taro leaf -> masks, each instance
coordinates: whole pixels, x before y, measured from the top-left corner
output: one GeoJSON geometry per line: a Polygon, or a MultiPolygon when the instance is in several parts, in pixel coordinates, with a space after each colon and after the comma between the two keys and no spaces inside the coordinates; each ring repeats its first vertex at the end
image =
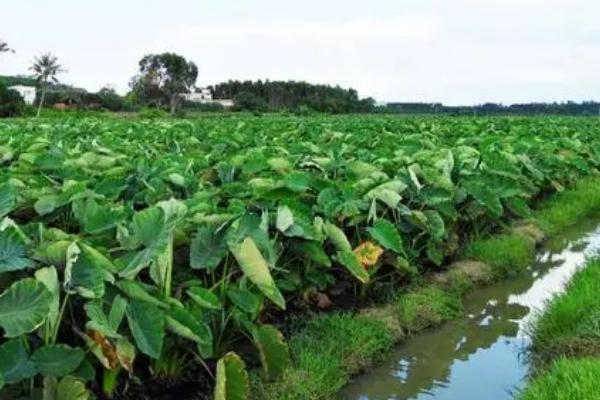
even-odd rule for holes
{"type": "Polygon", "coordinates": [[[176,186],[180,187],[185,188],[186,184],[185,183],[185,177],[180,174],[176,173],[170,173],[167,178],[169,182],[170,182],[176,186]]]}
{"type": "Polygon", "coordinates": [[[104,270],[112,274],[119,272],[112,262],[105,256],[97,250],[90,246],[84,243],[80,242],[78,244],[81,250],[83,255],[93,263],[104,270]]]}
{"type": "Polygon", "coordinates": [[[285,300],[276,285],[270,273],[268,264],[261,254],[254,241],[251,237],[246,237],[241,244],[230,244],[230,249],[240,266],[246,277],[258,287],[261,292],[281,309],[285,309],[285,300]]]}
{"type": "Polygon", "coordinates": [[[173,198],[157,203],[157,206],[163,210],[164,214],[165,221],[169,228],[173,229],[176,224],[184,219],[187,214],[188,209],[184,202],[173,198]]]}
{"type": "Polygon", "coordinates": [[[22,338],[10,340],[0,345],[0,375],[5,384],[9,384],[16,383],[25,379],[29,379],[36,375],[38,371],[36,365],[31,361],[23,340],[22,338]]]}
{"type": "Polygon", "coordinates": [[[63,344],[49,344],[38,349],[32,354],[31,359],[36,365],[40,373],[46,376],[62,377],[71,373],[81,364],[85,356],[85,352],[79,348],[72,348],[63,344]]]}
{"type": "Polygon", "coordinates": [[[190,245],[190,264],[193,269],[205,269],[214,270],[226,256],[228,251],[226,242],[223,234],[217,232],[215,227],[209,225],[207,226],[203,226],[198,229],[195,236],[190,245]]]}
{"type": "Polygon", "coordinates": [[[10,213],[15,207],[17,198],[17,194],[15,189],[11,184],[5,183],[0,185],[0,219],[4,217],[10,213]]]}
{"type": "Polygon", "coordinates": [[[159,240],[163,233],[165,228],[165,211],[160,207],[150,207],[135,214],[133,218],[132,226],[134,234],[134,238],[136,242],[144,245],[149,248],[159,240]]]}
{"type": "Polygon", "coordinates": [[[396,207],[402,199],[402,197],[399,193],[403,192],[407,187],[405,183],[399,180],[384,183],[370,190],[366,195],[366,199],[371,200],[375,199],[380,201],[387,205],[390,208],[396,208],[396,207]]]}
{"type": "Polygon", "coordinates": [[[35,279],[44,284],[51,294],[52,298],[48,314],[47,322],[49,330],[47,331],[52,332],[58,322],[60,302],[60,283],[58,279],[58,275],[55,267],[45,267],[35,271],[35,279]]]}
{"type": "Polygon", "coordinates": [[[248,313],[252,314],[256,314],[260,308],[261,302],[259,296],[258,296],[246,289],[238,288],[233,287],[228,289],[227,294],[229,298],[235,306],[248,313]]]}
{"type": "Polygon", "coordinates": [[[378,219],[372,227],[367,230],[373,238],[382,246],[399,254],[403,254],[403,245],[401,236],[394,224],[386,219],[378,219]]]}
{"type": "Polygon", "coordinates": [[[222,309],[222,304],[218,297],[214,293],[209,290],[205,288],[199,287],[192,287],[185,292],[196,304],[202,308],[214,310],[218,310],[222,309]]]}
{"type": "Polygon", "coordinates": [[[116,227],[121,218],[118,212],[105,205],[99,205],[93,198],[88,198],[87,200],[74,202],[72,206],[75,215],[83,227],[83,231],[92,235],[101,233],[116,227]]]}
{"type": "Polygon", "coordinates": [[[281,332],[271,325],[263,325],[254,329],[252,333],[255,344],[259,351],[264,373],[267,379],[274,379],[281,375],[290,364],[290,356],[288,347],[281,332]]]}
{"type": "Polygon", "coordinates": [[[113,300],[109,313],[108,320],[110,327],[117,332],[123,319],[126,311],[127,306],[127,302],[124,298],[119,295],[116,295],[113,300]]]}
{"type": "Polygon", "coordinates": [[[160,300],[148,292],[156,289],[152,286],[146,285],[135,281],[123,280],[118,282],[117,281],[116,286],[131,299],[143,301],[154,305],[162,308],[166,308],[167,306],[164,302],[160,300]]]}
{"type": "Polygon", "coordinates": [[[5,332],[5,337],[16,337],[34,330],[43,324],[50,310],[52,302],[52,294],[43,283],[37,281],[31,278],[26,278],[12,284],[9,288],[0,295],[0,327],[4,328],[5,332]]]}
{"type": "Polygon", "coordinates": [[[382,248],[368,241],[362,243],[353,250],[353,253],[357,256],[360,263],[364,268],[375,266],[378,262],[380,258],[384,251],[382,248]]]}
{"type": "Polygon", "coordinates": [[[230,352],[220,359],[217,364],[216,382],[214,392],[214,400],[247,400],[250,396],[250,387],[249,380],[244,361],[236,353],[230,352]]]}
{"type": "Polygon", "coordinates": [[[120,336],[115,328],[113,328],[102,307],[102,300],[94,300],[85,304],[84,308],[89,321],[86,324],[86,329],[96,331],[105,336],[111,338],[119,338],[120,336]]]}
{"type": "Polygon", "coordinates": [[[328,222],[326,222],[323,227],[326,234],[328,238],[334,245],[338,251],[343,252],[352,252],[352,247],[346,236],[342,230],[336,226],[328,222]]]}
{"type": "Polygon", "coordinates": [[[284,172],[292,169],[292,165],[291,164],[287,159],[280,157],[275,157],[267,160],[267,162],[272,169],[278,172],[282,173],[284,172]]]}
{"type": "Polygon", "coordinates": [[[134,345],[124,338],[117,339],[116,347],[116,351],[119,362],[123,368],[125,368],[131,375],[133,372],[133,365],[136,355],[136,350],[134,345]]]}
{"type": "Polygon", "coordinates": [[[43,382],[42,396],[42,400],[57,400],[57,392],[58,380],[54,377],[44,377],[43,382]]]}
{"type": "Polygon", "coordinates": [[[90,251],[91,247],[83,245],[79,246],[77,242],[73,242],[69,247],[67,251],[67,261],[65,269],[64,286],[66,291],[70,293],[76,293],[85,298],[91,299],[100,298],[104,295],[105,287],[104,280],[115,281],[109,270],[114,268],[110,262],[97,251],[90,251]]]}
{"type": "Polygon", "coordinates": [[[300,237],[309,240],[313,240],[317,238],[318,234],[315,228],[306,217],[302,217],[302,215],[294,215],[290,208],[286,206],[280,206],[278,209],[276,223],[277,229],[285,235],[289,237],[300,237]]]}
{"type": "Polygon", "coordinates": [[[283,179],[287,188],[295,192],[303,192],[309,189],[310,184],[311,180],[311,176],[309,174],[302,172],[293,172],[289,174],[283,179]]]}
{"type": "Polygon", "coordinates": [[[294,217],[292,212],[289,207],[285,206],[280,206],[277,211],[276,226],[278,230],[285,234],[288,229],[294,225],[294,217]]]}
{"type": "Polygon", "coordinates": [[[118,363],[118,359],[115,347],[105,335],[98,331],[89,328],[86,333],[81,335],[91,352],[100,362],[106,369],[112,369],[116,367],[118,363]]]}
{"type": "Polygon", "coordinates": [[[331,261],[328,256],[323,249],[320,243],[315,241],[304,241],[293,244],[294,249],[300,256],[305,257],[318,264],[327,267],[331,267],[331,261]]]}
{"type": "Polygon", "coordinates": [[[189,311],[182,307],[176,306],[172,306],[165,315],[167,328],[176,334],[199,344],[203,344],[205,345],[212,344],[212,333],[209,327],[200,320],[194,317],[189,311]]]}
{"type": "Polygon", "coordinates": [[[358,258],[356,254],[351,251],[337,251],[337,260],[354,276],[363,283],[367,283],[370,279],[369,274],[363,266],[358,258]]]}
{"type": "Polygon", "coordinates": [[[139,272],[150,265],[155,254],[154,248],[150,247],[139,251],[131,252],[125,254],[117,259],[117,264],[119,267],[119,276],[129,279],[135,278],[139,272]]]}
{"type": "Polygon", "coordinates": [[[90,394],[86,388],[84,383],[80,380],[72,376],[66,376],[59,381],[56,391],[56,400],[86,400],[90,399],[90,394]]]}
{"type": "Polygon", "coordinates": [[[154,359],[158,359],[161,353],[165,334],[165,317],[163,311],[152,304],[134,299],[127,306],[126,314],[131,332],[140,351],[154,359]]]}
{"type": "Polygon", "coordinates": [[[443,251],[440,249],[442,249],[441,244],[434,241],[430,241],[427,246],[426,252],[429,259],[433,262],[438,266],[442,264],[444,257],[443,251]]]}
{"type": "Polygon", "coordinates": [[[84,381],[93,381],[95,378],[96,372],[94,367],[88,359],[84,359],[84,360],[80,365],[71,375],[75,377],[84,381]]]}
{"type": "Polygon", "coordinates": [[[503,208],[500,200],[498,196],[489,188],[484,183],[471,180],[467,180],[463,182],[463,185],[469,194],[475,198],[479,203],[491,211],[494,216],[498,217],[502,216],[503,212],[503,208]]]}
{"type": "Polygon", "coordinates": [[[26,258],[26,247],[24,242],[16,230],[12,227],[8,227],[0,232],[0,273],[5,272],[21,270],[23,269],[32,267],[33,265],[32,261],[26,258]]]}
{"type": "Polygon", "coordinates": [[[34,205],[34,208],[37,213],[42,216],[50,213],[63,204],[59,196],[55,195],[45,195],[37,199],[34,205]]]}
{"type": "Polygon", "coordinates": [[[526,201],[526,200],[520,197],[513,197],[509,199],[504,199],[504,203],[509,210],[516,215],[522,218],[527,218],[531,217],[531,210],[526,201]]]}
{"type": "Polygon", "coordinates": [[[444,221],[440,214],[436,211],[432,210],[427,210],[423,212],[427,218],[428,229],[435,240],[442,240],[446,235],[446,233],[444,221]]]}
{"type": "Polygon", "coordinates": [[[64,267],[66,263],[67,255],[67,251],[72,242],[69,240],[59,240],[53,242],[47,243],[43,243],[35,250],[35,254],[34,258],[48,265],[53,265],[59,267],[64,267]]]}

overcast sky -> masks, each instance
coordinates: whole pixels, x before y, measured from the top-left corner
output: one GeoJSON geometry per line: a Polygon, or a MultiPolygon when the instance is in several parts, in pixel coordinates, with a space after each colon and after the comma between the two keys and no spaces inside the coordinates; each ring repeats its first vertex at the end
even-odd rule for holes
{"type": "Polygon", "coordinates": [[[207,85],[230,79],[304,80],[356,88],[361,96],[371,96],[380,101],[441,101],[448,104],[470,104],[490,101],[503,103],[600,99],[600,0],[349,0],[173,0],[167,1],[145,0],[0,0],[1,13],[0,36],[16,49],[16,54],[3,54],[0,59],[0,74],[24,74],[35,56],[44,50],[54,52],[68,71],[60,77],[64,82],[94,90],[109,84],[124,93],[140,59],[145,53],[175,51],[196,62],[199,68],[198,86],[207,85]]]}

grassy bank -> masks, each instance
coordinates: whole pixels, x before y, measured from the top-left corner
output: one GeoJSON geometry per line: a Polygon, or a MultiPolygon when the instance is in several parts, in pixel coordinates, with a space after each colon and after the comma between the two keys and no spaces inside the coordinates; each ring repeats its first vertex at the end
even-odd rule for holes
{"type": "Polygon", "coordinates": [[[475,241],[467,246],[465,253],[466,258],[480,261],[488,264],[493,268],[495,278],[501,278],[519,273],[531,263],[535,255],[535,242],[541,239],[546,235],[552,236],[559,233],[569,226],[596,211],[600,205],[600,178],[592,177],[581,180],[574,188],[556,194],[543,201],[533,213],[531,218],[504,233],[487,238],[475,241]]]}
{"type": "Polygon", "coordinates": [[[585,268],[575,275],[564,294],[555,298],[549,305],[544,314],[538,319],[533,328],[532,355],[541,374],[530,383],[519,398],[525,400],[568,399],[597,399],[600,391],[600,259],[596,258],[589,261],[585,268]]]}
{"type": "Polygon", "coordinates": [[[257,399],[331,399],[355,375],[380,359],[384,353],[408,335],[437,326],[460,315],[462,311],[462,297],[473,284],[496,279],[522,271],[535,257],[536,243],[546,234],[551,235],[587,216],[600,208],[600,179],[589,178],[582,181],[575,187],[554,196],[541,204],[526,224],[517,225],[498,235],[470,243],[464,252],[465,256],[482,262],[455,264],[447,273],[433,277],[400,292],[389,304],[363,311],[319,315],[309,321],[305,327],[288,339],[293,362],[292,366],[277,381],[264,383],[255,376],[253,380],[253,397],[257,399]],[[572,219],[561,218],[561,209],[565,211],[572,219]]]}

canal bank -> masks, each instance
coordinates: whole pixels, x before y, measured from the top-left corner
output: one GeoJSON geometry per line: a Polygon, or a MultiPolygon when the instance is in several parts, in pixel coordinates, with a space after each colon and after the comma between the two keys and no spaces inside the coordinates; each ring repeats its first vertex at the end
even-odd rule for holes
{"type": "Polygon", "coordinates": [[[475,288],[463,298],[464,310],[460,317],[449,322],[438,329],[424,332],[407,340],[388,356],[382,364],[357,378],[338,395],[339,399],[352,400],[413,399],[417,400],[432,399],[446,400],[479,399],[510,400],[521,391],[531,370],[531,359],[527,352],[531,342],[530,330],[532,323],[552,297],[562,292],[570,278],[585,265],[586,259],[600,249],[600,217],[594,216],[570,228],[546,242],[538,251],[535,259],[524,272],[515,277],[502,280],[488,286],[475,288]]]}
{"type": "MultiPolygon", "coordinates": [[[[489,279],[480,279],[482,275],[461,269],[447,272],[448,281],[442,282],[432,279],[402,291],[389,303],[366,310],[322,314],[305,321],[300,329],[288,337],[293,364],[278,380],[262,383],[254,373],[252,389],[254,399],[332,399],[356,375],[366,371],[379,362],[399,343],[416,334],[419,330],[409,331],[417,325],[421,330],[438,326],[462,314],[462,297],[475,283],[487,283],[489,279]]],[[[587,218],[600,208],[600,178],[586,178],[574,187],[554,195],[540,203],[529,222],[535,221],[535,226],[543,228],[543,232],[553,235],[587,218]]],[[[495,274],[502,275],[513,268],[517,272],[525,268],[535,255],[535,246],[530,246],[534,236],[521,229],[514,230],[517,224],[505,229],[503,233],[471,244],[482,244],[483,251],[471,251],[469,255],[474,255],[483,261],[493,260],[495,274]],[[517,250],[506,247],[511,243],[518,246],[517,250]]]]}

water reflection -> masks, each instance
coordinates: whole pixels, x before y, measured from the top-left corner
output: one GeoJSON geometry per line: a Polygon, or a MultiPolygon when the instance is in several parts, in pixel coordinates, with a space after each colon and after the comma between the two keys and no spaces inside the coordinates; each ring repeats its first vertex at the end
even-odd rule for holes
{"type": "Polygon", "coordinates": [[[562,290],[566,282],[583,263],[587,254],[600,249],[600,229],[596,228],[598,219],[590,219],[585,223],[573,228],[545,246],[528,272],[517,278],[505,281],[499,284],[475,290],[465,298],[465,317],[445,325],[439,329],[420,334],[399,347],[388,362],[360,377],[340,394],[339,399],[379,400],[384,399],[510,399],[527,374],[527,361],[523,351],[528,341],[527,326],[552,295],[562,290]]]}

